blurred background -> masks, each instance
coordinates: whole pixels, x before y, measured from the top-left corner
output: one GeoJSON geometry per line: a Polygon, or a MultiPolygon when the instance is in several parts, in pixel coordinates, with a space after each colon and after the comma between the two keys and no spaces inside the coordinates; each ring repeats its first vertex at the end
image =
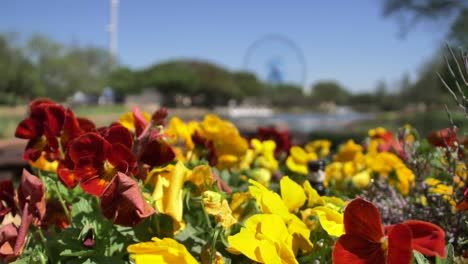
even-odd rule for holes
{"type": "Polygon", "coordinates": [[[101,125],[108,124],[135,105],[151,112],[161,106],[168,107],[170,115],[176,115],[185,120],[202,118],[207,113],[215,113],[234,122],[243,133],[252,133],[258,126],[275,125],[307,138],[330,138],[335,140],[364,137],[370,127],[383,126],[393,131],[409,122],[423,134],[450,126],[444,105],[449,105],[454,122],[463,129],[466,122],[439,78],[437,72],[450,84],[452,80],[445,57],[448,53],[447,44],[457,53],[468,44],[468,1],[444,0],[280,1],[171,1],[87,0],[75,1],[43,0],[39,1],[3,0],[0,6],[0,138],[13,138],[16,125],[26,115],[28,102],[34,98],[47,97],[72,107],[77,114],[88,117],[101,125]]]}

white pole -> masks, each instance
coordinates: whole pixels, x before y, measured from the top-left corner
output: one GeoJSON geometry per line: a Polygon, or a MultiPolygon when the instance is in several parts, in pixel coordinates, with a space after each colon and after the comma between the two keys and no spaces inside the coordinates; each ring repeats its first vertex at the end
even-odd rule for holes
{"type": "Polygon", "coordinates": [[[111,0],[110,3],[110,21],[108,26],[109,38],[109,53],[115,58],[117,58],[117,20],[118,8],[119,0],[111,0]]]}

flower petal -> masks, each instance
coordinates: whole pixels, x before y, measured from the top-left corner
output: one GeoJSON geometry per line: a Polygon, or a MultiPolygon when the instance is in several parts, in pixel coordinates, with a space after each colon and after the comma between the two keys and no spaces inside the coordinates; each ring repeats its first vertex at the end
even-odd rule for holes
{"type": "Polygon", "coordinates": [[[143,199],[139,188],[137,182],[136,182],[128,176],[119,172],[112,182],[102,195],[101,200],[101,207],[103,214],[115,224],[127,226],[135,226],[151,215],[155,213],[155,210],[147,203],[143,199]]]}
{"type": "Polygon", "coordinates": [[[393,226],[388,235],[388,264],[410,264],[412,256],[411,239],[411,230],[406,226],[402,224],[398,224],[393,226]]]}
{"type": "Polygon", "coordinates": [[[446,257],[445,246],[445,234],[443,230],[438,226],[434,224],[428,222],[415,220],[410,220],[412,221],[407,221],[402,224],[410,228],[412,233],[412,243],[413,249],[418,251],[425,255],[430,256],[438,256],[442,258],[446,257]]]}
{"type": "Polygon", "coordinates": [[[354,235],[371,241],[379,242],[382,237],[384,236],[383,231],[383,227],[381,223],[381,219],[380,214],[378,208],[371,203],[361,198],[356,198],[349,203],[345,210],[344,215],[344,222],[345,230],[346,234],[354,235]]]}
{"type": "Polygon", "coordinates": [[[289,212],[291,212],[303,206],[306,200],[306,196],[303,188],[298,184],[292,180],[287,176],[286,176],[282,178],[280,182],[281,196],[284,202],[288,208],[289,212]]]}
{"type": "Polygon", "coordinates": [[[341,236],[335,244],[332,255],[334,264],[348,264],[350,263],[357,264],[386,263],[385,255],[380,243],[373,242],[361,237],[354,235],[350,235],[346,234],[341,236]]]}

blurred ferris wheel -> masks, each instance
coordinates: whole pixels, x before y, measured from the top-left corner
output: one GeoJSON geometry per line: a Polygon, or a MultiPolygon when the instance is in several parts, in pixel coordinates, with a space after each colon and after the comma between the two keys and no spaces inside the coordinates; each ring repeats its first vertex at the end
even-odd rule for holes
{"type": "Polygon", "coordinates": [[[255,73],[261,80],[270,84],[281,84],[290,83],[306,87],[306,63],[304,55],[302,51],[296,43],[284,35],[273,34],[264,36],[254,41],[248,48],[244,56],[243,63],[243,68],[248,71],[255,73]]]}

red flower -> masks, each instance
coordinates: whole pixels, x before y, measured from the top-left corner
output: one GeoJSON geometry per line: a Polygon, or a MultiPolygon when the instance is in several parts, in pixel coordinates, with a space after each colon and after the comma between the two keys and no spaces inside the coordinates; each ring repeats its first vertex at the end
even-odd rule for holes
{"type": "Polygon", "coordinates": [[[458,204],[457,205],[457,210],[468,210],[468,188],[466,188],[464,192],[464,199],[458,204]]]}
{"type": "Polygon", "coordinates": [[[12,181],[9,179],[6,180],[4,180],[0,181],[0,224],[1,224],[3,220],[5,215],[11,212],[15,216],[17,212],[14,199],[14,189],[12,181]]]}
{"type": "Polygon", "coordinates": [[[379,143],[378,149],[379,151],[384,152],[394,151],[396,153],[400,155],[400,157],[405,155],[400,143],[396,140],[391,132],[387,131],[383,132],[378,132],[373,136],[370,138],[375,139],[380,139],[383,141],[379,143]]]}
{"type": "Polygon", "coordinates": [[[30,107],[30,112],[29,117],[20,122],[16,130],[15,135],[16,137],[29,140],[22,158],[28,161],[36,161],[41,155],[42,151],[45,151],[49,159],[57,159],[59,156],[59,143],[58,138],[61,133],[65,118],[65,108],[62,106],[47,99],[38,99],[31,102],[30,107]]]}
{"type": "MultiPolygon", "coordinates": [[[[50,225],[54,225],[61,229],[67,228],[68,227],[70,223],[68,221],[67,216],[61,204],[58,199],[52,199],[47,201],[46,208],[46,213],[41,226],[43,229],[47,229],[50,225]]],[[[71,209],[71,206],[67,205],[67,209],[70,213],[71,209]]]]}
{"type": "Polygon", "coordinates": [[[101,197],[101,209],[105,217],[112,220],[114,224],[129,226],[135,226],[148,217],[155,213],[154,209],[149,204],[145,202],[141,195],[141,193],[137,183],[125,174],[119,172],[112,182],[104,192],[101,197]]]}
{"type": "Polygon", "coordinates": [[[432,132],[427,138],[430,143],[434,146],[439,147],[446,147],[446,146],[450,147],[454,147],[454,143],[457,142],[457,132],[455,129],[451,128],[446,128],[444,129],[432,132]]]}
{"type": "Polygon", "coordinates": [[[64,160],[59,163],[58,173],[60,178],[64,184],[71,188],[75,187],[78,182],[83,190],[88,193],[99,197],[119,171],[125,174],[137,173],[136,160],[130,148],[132,143],[131,137],[131,133],[120,125],[115,124],[108,129],[99,130],[104,134],[104,137],[97,133],[87,133],[73,140],[70,144],[65,156],[64,160]]]}
{"type": "Polygon", "coordinates": [[[398,264],[410,263],[413,249],[429,256],[434,256],[445,257],[445,235],[443,230],[439,227],[433,224],[422,221],[407,221],[400,224],[389,226],[384,229],[382,225],[379,211],[373,204],[360,198],[356,198],[345,208],[344,217],[345,234],[340,237],[336,243],[333,252],[333,263],[381,263],[398,264]]]}
{"type": "MultiPolygon", "coordinates": [[[[0,227],[0,262],[11,262],[17,259],[20,254],[15,254],[14,250],[14,246],[17,240],[18,236],[18,228],[14,224],[10,223],[11,224],[4,225],[0,227]]],[[[21,253],[25,245],[26,240],[23,240],[23,242],[20,246],[20,251],[21,253]]]]}
{"type": "Polygon", "coordinates": [[[30,103],[30,112],[29,117],[20,122],[16,130],[15,136],[19,138],[29,139],[23,157],[26,161],[35,161],[41,156],[42,152],[46,152],[46,158],[51,161],[60,159],[60,148],[59,144],[61,144],[62,149],[66,149],[69,142],[73,139],[86,132],[95,131],[94,123],[84,118],[76,118],[71,110],[67,110],[62,106],[54,102],[47,99],[37,99],[30,103]]]}

